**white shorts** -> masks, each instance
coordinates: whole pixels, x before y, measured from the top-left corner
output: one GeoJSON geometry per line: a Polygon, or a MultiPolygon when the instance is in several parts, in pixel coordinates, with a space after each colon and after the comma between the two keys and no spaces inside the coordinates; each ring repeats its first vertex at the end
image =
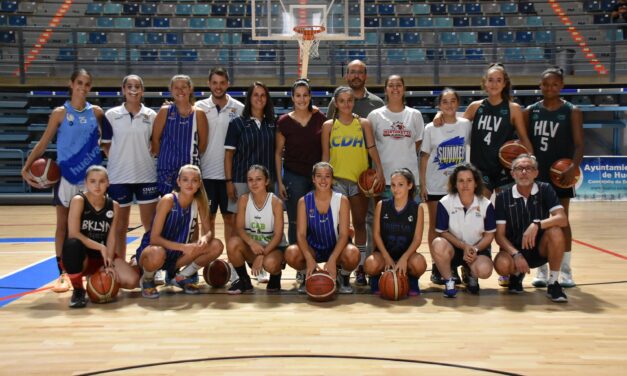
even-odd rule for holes
{"type": "Polygon", "coordinates": [[[59,182],[55,185],[54,190],[53,205],[61,205],[68,208],[72,199],[75,195],[84,190],[84,183],[76,184],[76,185],[69,183],[66,179],[62,177],[59,182]]]}
{"type": "MultiPolygon", "coordinates": [[[[233,182],[234,186],[236,190],[236,193],[238,198],[244,194],[250,192],[248,188],[247,183],[243,183],[233,182]]],[[[228,211],[232,213],[237,213],[238,210],[237,205],[237,200],[233,201],[229,199],[228,206],[228,211]]]]}

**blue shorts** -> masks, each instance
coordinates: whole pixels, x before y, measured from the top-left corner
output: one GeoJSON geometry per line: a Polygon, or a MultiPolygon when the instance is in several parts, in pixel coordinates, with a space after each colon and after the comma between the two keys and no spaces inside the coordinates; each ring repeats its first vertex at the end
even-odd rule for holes
{"type": "MultiPolygon", "coordinates": [[[[176,264],[179,258],[183,256],[183,252],[174,250],[166,249],[166,255],[165,259],[164,264],[159,267],[159,269],[166,270],[169,276],[175,275],[177,271],[176,264]]],[[[150,245],[150,230],[143,235],[140,245],[136,251],[136,259],[139,264],[143,250],[150,245]]]]}
{"type": "Polygon", "coordinates": [[[315,255],[315,259],[317,263],[326,262],[327,262],[329,258],[333,251],[333,249],[323,250],[319,250],[315,248],[310,246],[310,248],[314,251],[315,255]]]}
{"type": "Polygon", "coordinates": [[[155,202],[159,200],[159,194],[156,182],[154,183],[119,184],[112,184],[109,186],[108,193],[113,200],[117,201],[120,207],[126,207],[132,205],[134,197],[138,204],[145,204],[155,202]]]}

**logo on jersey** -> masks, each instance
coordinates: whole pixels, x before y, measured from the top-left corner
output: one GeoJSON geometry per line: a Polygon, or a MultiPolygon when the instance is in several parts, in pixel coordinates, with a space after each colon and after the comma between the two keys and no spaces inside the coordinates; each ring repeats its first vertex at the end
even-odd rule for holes
{"type": "Polygon", "coordinates": [[[399,121],[394,121],[389,129],[383,130],[383,137],[390,137],[396,139],[408,138],[411,137],[411,131],[406,128],[403,122],[399,121]]]}
{"type": "Polygon", "coordinates": [[[436,149],[434,161],[438,166],[438,170],[444,170],[464,162],[465,158],[464,137],[458,136],[442,142],[436,149]]]}
{"type": "Polygon", "coordinates": [[[106,217],[110,219],[113,218],[114,214],[113,210],[108,210],[106,213],[106,217]]]}
{"type": "Polygon", "coordinates": [[[413,222],[414,219],[412,215],[411,215],[407,217],[408,221],[409,222],[411,222],[409,223],[413,222]]]}
{"type": "Polygon", "coordinates": [[[364,141],[363,136],[354,137],[350,136],[346,136],[342,137],[334,137],[331,141],[331,146],[334,147],[364,147],[364,141]]]}
{"type": "Polygon", "coordinates": [[[69,114],[69,112],[66,116],[66,118],[68,122],[69,126],[73,126],[75,118],[73,114],[69,114]]]}

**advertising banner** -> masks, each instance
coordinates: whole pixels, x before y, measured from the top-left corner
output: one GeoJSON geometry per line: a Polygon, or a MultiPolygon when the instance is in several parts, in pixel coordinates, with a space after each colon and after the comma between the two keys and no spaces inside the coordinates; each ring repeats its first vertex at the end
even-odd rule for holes
{"type": "Polygon", "coordinates": [[[576,200],[627,200],[627,156],[585,156],[580,167],[582,172],[582,177],[576,186],[576,200]]]}

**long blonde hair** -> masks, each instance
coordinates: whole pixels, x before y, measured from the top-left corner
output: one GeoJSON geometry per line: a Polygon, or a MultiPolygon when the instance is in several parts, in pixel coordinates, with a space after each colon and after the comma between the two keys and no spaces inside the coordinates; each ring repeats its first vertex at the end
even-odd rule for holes
{"type": "MultiPolygon", "coordinates": [[[[187,164],[182,166],[179,170],[177,177],[178,178],[184,170],[192,170],[197,173],[200,180],[200,186],[198,190],[194,195],[194,199],[197,201],[198,205],[199,212],[202,214],[207,214],[209,211],[209,207],[210,203],[203,184],[201,171],[199,167],[195,165],[191,164],[187,164]]],[[[177,185],[173,190],[180,193],[180,188],[177,183],[177,185]]]]}

